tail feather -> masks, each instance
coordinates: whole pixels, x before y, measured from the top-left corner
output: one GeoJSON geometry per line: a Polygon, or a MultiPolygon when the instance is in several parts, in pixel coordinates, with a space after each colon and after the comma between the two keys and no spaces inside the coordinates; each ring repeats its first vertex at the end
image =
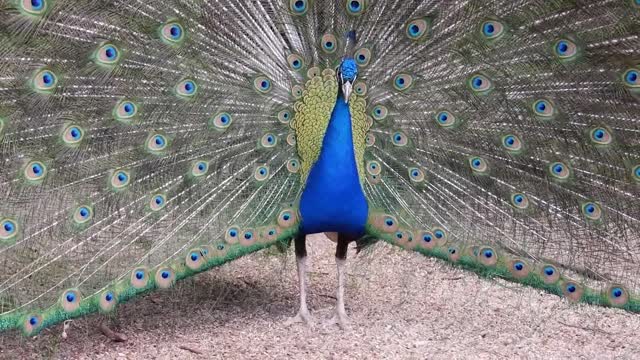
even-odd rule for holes
{"type": "Polygon", "coordinates": [[[109,311],[119,302],[295,236],[299,219],[296,208],[303,186],[294,120],[308,80],[336,67],[343,56],[353,56],[360,69],[353,93],[366,100],[370,126],[366,141],[354,144],[365,153],[363,186],[371,210],[368,235],[448,261],[488,277],[500,277],[550,291],[573,300],[640,311],[637,289],[640,216],[640,163],[638,137],[638,8],[634,1],[585,2],[521,0],[448,2],[426,1],[226,1],[224,6],[210,1],[157,1],[151,2],[42,0],[43,7],[19,1],[3,2],[0,18],[0,193],[4,194],[0,209],[0,256],[5,270],[0,275],[0,329],[20,328],[29,335],[62,320],[97,311],[109,311]]]}

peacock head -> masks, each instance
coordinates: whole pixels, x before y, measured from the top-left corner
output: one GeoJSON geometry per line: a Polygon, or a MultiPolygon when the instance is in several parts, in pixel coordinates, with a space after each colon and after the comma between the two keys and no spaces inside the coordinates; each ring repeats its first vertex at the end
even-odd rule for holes
{"type": "Polygon", "coordinates": [[[341,86],[345,102],[348,103],[352,90],[353,84],[357,78],[358,70],[357,64],[353,58],[344,58],[338,68],[337,74],[338,76],[338,80],[341,86]]]}

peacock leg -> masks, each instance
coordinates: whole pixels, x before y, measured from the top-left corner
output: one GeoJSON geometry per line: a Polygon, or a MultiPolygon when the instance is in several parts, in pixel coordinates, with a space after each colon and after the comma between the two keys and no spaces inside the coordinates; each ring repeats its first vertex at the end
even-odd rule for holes
{"type": "Polygon", "coordinates": [[[329,320],[328,324],[338,324],[343,330],[349,325],[349,320],[345,310],[344,299],[344,285],[346,273],[347,254],[348,244],[355,239],[347,234],[339,233],[338,236],[338,241],[336,251],[336,258],[338,282],[336,300],[337,298],[334,316],[329,320]]]}
{"type": "Polygon", "coordinates": [[[296,236],[294,241],[294,245],[297,263],[297,268],[299,283],[300,303],[300,307],[297,315],[287,320],[286,325],[290,325],[296,323],[303,323],[310,325],[313,321],[313,320],[308,310],[306,294],[307,290],[306,282],[307,262],[306,241],[304,233],[296,236]]]}

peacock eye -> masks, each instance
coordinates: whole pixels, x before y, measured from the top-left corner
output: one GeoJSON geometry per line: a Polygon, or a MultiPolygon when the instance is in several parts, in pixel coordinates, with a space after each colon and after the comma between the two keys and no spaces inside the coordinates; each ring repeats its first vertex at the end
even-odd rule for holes
{"type": "Polygon", "coordinates": [[[47,11],[48,5],[47,0],[20,0],[20,11],[28,15],[37,16],[43,15],[47,11]]]}
{"type": "Polygon", "coordinates": [[[193,163],[191,170],[191,175],[195,177],[200,177],[204,175],[208,172],[209,163],[205,161],[197,161],[193,163]]]}
{"type": "Polygon", "coordinates": [[[146,144],[146,148],[148,152],[157,154],[160,153],[168,147],[168,140],[166,136],[162,134],[152,133],[147,139],[146,144]]]}
{"type": "Polygon", "coordinates": [[[303,15],[307,13],[309,5],[309,0],[290,0],[289,3],[289,7],[291,11],[294,15],[303,15]]]}
{"type": "Polygon", "coordinates": [[[111,185],[114,190],[119,190],[123,189],[129,185],[130,181],[130,173],[126,170],[115,170],[117,171],[113,171],[110,181],[111,185]]]}
{"type": "Polygon", "coordinates": [[[18,231],[18,225],[16,221],[8,218],[0,219],[0,240],[4,241],[11,240],[17,235],[18,231]]]}
{"type": "Polygon", "coordinates": [[[630,88],[640,88],[640,71],[634,68],[630,69],[628,69],[623,75],[624,85],[630,88]]]}
{"type": "Polygon", "coordinates": [[[532,107],[535,115],[542,120],[547,119],[552,119],[556,114],[556,109],[554,104],[550,100],[544,99],[534,100],[532,107]]]}
{"type": "Polygon", "coordinates": [[[258,181],[262,181],[266,180],[269,176],[269,168],[265,165],[260,165],[262,166],[257,166],[254,172],[254,178],[258,181]]]}
{"type": "Polygon", "coordinates": [[[299,163],[297,159],[289,159],[287,163],[287,170],[291,173],[297,173],[299,170],[299,163]]]}
{"type": "Polygon", "coordinates": [[[399,131],[395,132],[391,135],[391,138],[393,145],[398,146],[400,147],[405,146],[408,144],[408,137],[403,132],[399,131]]]}
{"type": "Polygon", "coordinates": [[[491,80],[485,76],[480,74],[476,74],[471,77],[468,81],[469,86],[474,93],[480,95],[484,95],[489,93],[493,89],[493,85],[491,80]]]}
{"type": "Polygon", "coordinates": [[[138,111],[138,107],[136,103],[126,100],[124,100],[117,103],[113,111],[113,115],[114,119],[118,121],[126,124],[130,124],[135,116],[137,115],[138,111]]]}
{"type": "Polygon", "coordinates": [[[529,204],[529,201],[528,196],[522,193],[515,193],[511,195],[511,202],[514,207],[518,209],[524,209],[528,208],[529,204]]]}
{"type": "Polygon", "coordinates": [[[47,168],[44,163],[40,161],[35,160],[27,163],[24,169],[24,175],[27,180],[31,182],[38,182],[43,181],[47,174],[47,168]]]}
{"type": "Polygon", "coordinates": [[[287,62],[292,70],[296,71],[301,70],[304,66],[304,61],[300,55],[296,54],[290,54],[287,58],[287,62]]]}
{"type": "Polygon", "coordinates": [[[640,182],[640,164],[634,166],[631,171],[632,177],[636,182],[640,182]]]}
{"type": "Polygon", "coordinates": [[[408,172],[410,180],[415,183],[419,183],[423,181],[424,181],[425,177],[424,171],[416,167],[408,168],[408,172]]]}
{"type": "Polygon", "coordinates": [[[268,93],[271,89],[272,87],[272,83],[270,79],[265,76],[259,76],[254,79],[253,83],[254,89],[260,93],[264,94],[268,93]]]}
{"type": "Polygon", "coordinates": [[[378,175],[381,173],[382,169],[382,167],[378,161],[372,160],[370,161],[368,161],[366,165],[367,172],[371,175],[378,175]]]}
{"type": "Polygon", "coordinates": [[[502,23],[498,21],[493,20],[489,20],[482,23],[481,28],[481,32],[484,37],[489,40],[496,40],[500,38],[504,35],[504,27],[502,23]]]}
{"type": "Polygon", "coordinates": [[[222,112],[215,115],[215,116],[210,119],[210,123],[213,127],[215,129],[219,131],[223,131],[227,129],[231,124],[232,122],[232,118],[230,114],[226,112],[222,112]]]}
{"type": "Polygon", "coordinates": [[[509,134],[502,137],[502,145],[505,149],[506,150],[513,153],[522,150],[522,142],[518,136],[511,134],[509,134]]]}
{"type": "Polygon", "coordinates": [[[455,115],[454,115],[450,112],[446,110],[444,110],[437,113],[435,118],[438,125],[444,128],[448,128],[452,127],[457,124],[456,123],[457,119],[455,115]]]}
{"type": "Polygon", "coordinates": [[[561,162],[554,162],[550,164],[548,168],[552,178],[559,180],[563,180],[568,179],[571,173],[569,167],[565,164],[561,162]]]}
{"type": "Polygon", "coordinates": [[[189,79],[185,79],[180,82],[176,85],[175,90],[177,95],[183,98],[190,98],[196,95],[198,88],[198,87],[194,80],[189,79]]]}
{"type": "Polygon", "coordinates": [[[397,75],[396,75],[393,80],[393,86],[396,90],[400,91],[404,91],[410,88],[413,84],[413,78],[410,74],[402,73],[397,75]]]}
{"type": "Polygon", "coordinates": [[[32,85],[34,90],[40,93],[48,94],[52,92],[55,88],[58,82],[58,79],[54,72],[48,69],[42,69],[37,71],[32,79],[32,85]]]}
{"type": "Polygon", "coordinates": [[[590,130],[590,138],[592,142],[596,145],[610,145],[613,140],[613,138],[611,134],[606,128],[601,127],[597,127],[590,130]]]}
{"type": "Polygon", "coordinates": [[[109,43],[105,43],[99,47],[96,51],[95,56],[95,62],[100,65],[112,66],[118,63],[121,57],[120,50],[113,44],[109,43]]]}
{"type": "Polygon", "coordinates": [[[581,207],[581,211],[586,220],[593,221],[597,221],[602,219],[603,213],[602,209],[600,205],[594,202],[585,202],[587,203],[583,203],[581,207]]]}
{"type": "Polygon", "coordinates": [[[386,106],[382,105],[376,105],[372,110],[371,114],[374,119],[380,121],[385,119],[388,115],[388,110],[386,106]]]}
{"type": "Polygon", "coordinates": [[[354,58],[357,64],[360,66],[364,67],[368,65],[371,59],[371,50],[368,48],[364,47],[359,49],[354,53],[354,58]]]}
{"type": "Polygon", "coordinates": [[[564,38],[556,41],[554,45],[554,55],[563,61],[570,61],[576,59],[578,54],[578,46],[572,41],[568,39],[564,38]]]}
{"type": "Polygon", "coordinates": [[[166,196],[162,194],[157,194],[152,196],[150,202],[149,201],[149,206],[152,211],[158,211],[165,207],[166,201],[166,196]]]}
{"type": "Polygon", "coordinates": [[[76,224],[83,224],[89,222],[93,217],[93,211],[92,207],[88,206],[80,206],[75,210],[73,218],[76,224]]]}
{"type": "Polygon", "coordinates": [[[476,156],[477,157],[472,157],[468,160],[472,171],[477,174],[485,173],[488,169],[488,167],[487,163],[483,158],[476,156]]]}
{"type": "Polygon", "coordinates": [[[346,0],[346,8],[349,15],[351,15],[355,16],[360,15],[366,11],[367,4],[366,0],[346,0]]]}
{"type": "Polygon", "coordinates": [[[336,37],[332,34],[326,34],[321,37],[321,44],[322,50],[326,53],[330,54],[335,52],[337,48],[337,41],[336,37]]]}
{"type": "Polygon", "coordinates": [[[265,148],[271,148],[276,146],[277,144],[277,138],[275,134],[271,133],[266,133],[261,137],[260,141],[260,145],[265,148]]]}
{"type": "Polygon", "coordinates": [[[79,144],[82,140],[84,136],[84,130],[80,127],[76,125],[68,125],[64,130],[62,134],[62,139],[65,144],[71,146],[79,144]]]}
{"type": "Polygon", "coordinates": [[[431,20],[428,18],[420,18],[409,21],[405,27],[407,37],[412,40],[416,41],[420,40],[424,40],[428,38],[428,34],[431,26],[431,20]]]}
{"type": "Polygon", "coordinates": [[[365,96],[367,92],[367,86],[365,82],[363,81],[357,81],[354,85],[354,90],[357,95],[361,96],[365,96]]]}
{"type": "Polygon", "coordinates": [[[164,24],[160,27],[160,32],[162,40],[166,43],[172,45],[176,45],[182,42],[185,36],[185,32],[184,28],[181,23],[175,21],[171,21],[164,24]]]}
{"type": "Polygon", "coordinates": [[[280,112],[279,110],[277,117],[278,117],[278,121],[284,124],[288,124],[291,120],[292,116],[290,111],[288,110],[281,110],[280,112]]]}

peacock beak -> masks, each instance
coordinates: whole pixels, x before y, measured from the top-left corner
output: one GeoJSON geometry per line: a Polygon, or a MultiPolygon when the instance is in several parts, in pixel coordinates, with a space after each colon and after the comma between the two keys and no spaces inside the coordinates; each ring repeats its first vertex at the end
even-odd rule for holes
{"type": "Polygon", "coordinates": [[[352,83],[349,81],[344,81],[342,85],[342,90],[344,97],[345,103],[348,103],[349,101],[350,96],[352,92],[352,83]]]}

